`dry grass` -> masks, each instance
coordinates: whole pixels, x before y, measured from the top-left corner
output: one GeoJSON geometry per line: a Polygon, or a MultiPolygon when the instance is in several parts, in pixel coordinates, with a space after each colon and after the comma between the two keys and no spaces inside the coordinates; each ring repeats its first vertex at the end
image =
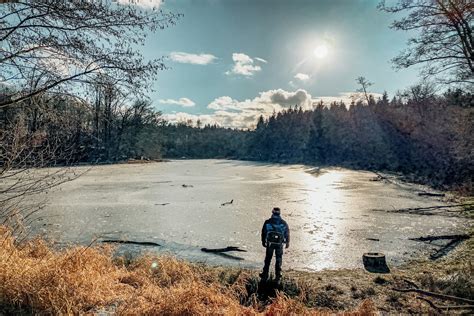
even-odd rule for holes
{"type": "MultiPolygon", "coordinates": [[[[43,314],[82,314],[107,313],[125,315],[150,314],[185,315],[207,314],[248,315],[264,314],[269,315],[316,315],[327,314],[331,310],[308,307],[306,293],[307,289],[289,281],[284,284],[282,293],[277,291],[275,297],[263,301],[252,290],[255,284],[255,276],[250,272],[219,268],[212,268],[191,264],[169,257],[157,257],[145,256],[128,264],[127,260],[112,257],[112,247],[89,248],[83,247],[75,247],[62,251],[55,251],[45,242],[38,239],[17,245],[8,228],[0,227],[0,315],[2,306],[10,311],[26,311],[43,314]]],[[[372,301],[364,300],[361,305],[344,315],[371,315],[376,312],[372,301]]]]}
{"type": "MultiPolygon", "coordinates": [[[[7,228],[0,226],[0,314],[26,313],[37,314],[95,314],[100,313],[126,315],[149,314],[184,315],[212,314],[229,315],[322,315],[338,313],[342,315],[372,315],[378,312],[423,314],[437,313],[427,302],[419,299],[415,293],[398,293],[392,289],[408,287],[404,280],[408,279],[419,285],[422,289],[474,299],[473,266],[474,240],[470,239],[446,258],[437,262],[427,261],[413,262],[408,266],[393,270],[390,274],[378,275],[359,270],[320,271],[316,273],[288,271],[278,287],[259,284],[258,272],[225,267],[212,267],[184,262],[171,257],[161,256],[157,257],[147,256],[131,260],[125,257],[113,257],[113,247],[74,247],[61,251],[54,250],[45,241],[37,239],[22,243],[17,243],[7,228]]],[[[432,299],[437,305],[446,305],[450,303],[432,299]]],[[[459,310],[448,313],[464,314],[469,310],[459,310]]]]}

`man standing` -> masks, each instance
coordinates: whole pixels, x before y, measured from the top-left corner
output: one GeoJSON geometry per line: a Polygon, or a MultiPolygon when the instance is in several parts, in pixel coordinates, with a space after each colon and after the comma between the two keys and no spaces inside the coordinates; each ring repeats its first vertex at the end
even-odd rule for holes
{"type": "Polygon", "coordinates": [[[267,281],[271,260],[275,251],[275,272],[276,282],[279,282],[281,276],[281,272],[283,249],[283,245],[285,242],[287,248],[289,247],[290,237],[289,225],[280,217],[280,208],[276,207],[272,209],[272,217],[265,221],[262,229],[261,238],[262,244],[266,249],[266,253],[264,267],[260,276],[263,281],[267,281]]]}

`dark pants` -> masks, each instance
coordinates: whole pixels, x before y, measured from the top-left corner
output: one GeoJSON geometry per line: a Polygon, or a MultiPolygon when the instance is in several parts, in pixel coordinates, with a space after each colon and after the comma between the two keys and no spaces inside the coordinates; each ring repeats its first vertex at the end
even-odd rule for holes
{"type": "Polygon", "coordinates": [[[263,271],[262,274],[264,278],[268,278],[268,275],[273,254],[275,251],[275,275],[278,280],[281,276],[282,257],[283,253],[283,245],[281,244],[270,244],[270,245],[266,247],[266,254],[265,258],[263,271]]]}

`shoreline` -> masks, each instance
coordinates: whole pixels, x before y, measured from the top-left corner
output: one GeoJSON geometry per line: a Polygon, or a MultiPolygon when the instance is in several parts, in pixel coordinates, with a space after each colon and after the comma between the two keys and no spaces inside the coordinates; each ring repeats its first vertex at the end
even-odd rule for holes
{"type": "MultiPolygon", "coordinates": [[[[272,171],[271,181],[282,178],[273,175],[288,169],[291,174],[296,173],[294,191],[285,181],[282,192],[290,192],[283,198],[277,196],[288,209],[289,220],[297,227],[303,227],[294,236],[300,238],[288,260],[288,268],[316,271],[326,268],[352,268],[360,266],[361,253],[373,251],[386,253],[390,264],[402,264],[409,258],[428,256],[426,244],[406,240],[432,234],[460,234],[466,231],[465,219],[441,216],[427,217],[423,214],[393,214],[391,205],[405,208],[443,204],[438,198],[416,196],[419,187],[404,187],[404,193],[393,185],[371,182],[375,175],[370,172],[356,173],[337,168],[325,171],[319,178],[312,175],[311,169],[302,165],[286,168],[241,162],[211,160],[197,163],[193,161],[123,167],[119,165],[96,168],[78,179],[48,195],[54,206],[46,210],[32,225],[35,231],[61,244],[74,243],[88,244],[97,236],[102,236],[106,239],[124,239],[142,242],[156,242],[164,246],[157,249],[173,253],[182,253],[181,258],[196,261],[207,261],[216,265],[222,263],[236,266],[241,264],[222,258],[203,254],[198,250],[203,247],[247,246],[249,251],[242,262],[244,267],[255,262],[259,266],[262,259],[261,248],[255,237],[261,227],[254,219],[268,215],[260,211],[269,203],[258,197],[248,204],[247,193],[241,194],[227,188],[212,196],[214,187],[219,187],[222,179],[227,179],[229,172],[233,177],[233,165],[241,175],[250,170],[250,176],[265,174],[268,169],[272,171]],[[206,227],[186,218],[195,215],[219,228],[222,223],[227,224],[226,229],[216,229],[218,236],[207,237],[206,227]],[[332,204],[319,203],[321,196],[317,181],[322,181],[322,186],[333,189],[329,193],[338,194],[332,204]],[[211,181],[205,177],[201,184],[199,177],[208,166],[214,166],[226,172],[211,181]],[[329,186],[324,179],[332,173],[345,173],[347,181],[329,186]],[[358,201],[350,197],[359,194],[369,194],[356,212],[349,207],[356,209],[358,201]],[[181,218],[179,230],[163,223],[174,223],[176,217],[181,218]],[[242,214],[252,214],[249,221],[242,220],[243,224],[239,224],[242,214]],[[222,207],[221,202],[235,199],[234,205],[222,207]],[[311,214],[313,208],[322,211],[316,220],[311,214]],[[326,251],[334,251],[332,260],[325,260],[326,251]],[[354,250],[346,252],[344,248],[347,243],[354,250]],[[374,230],[368,230],[365,224],[368,220],[374,230]],[[339,231],[331,232],[331,227],[340,227],[339,231]],[[350,198],[337,198],[347,193],[350,198]],[[386,218],[393,219],[384,227],[386,218]],[[375,194],[373,189],[380,188],[380,193],[375,194]],[[432,227],[438,227],[437,231],[432,231],[432,227]],[[357,189],[366,186],[365,191],[357,189]],[[340,238],[346,238],[342,244],[340,238]]],[[[261,182],[256,188],[267,188],[267,182],[261,182]]],[[[231,179],[232,183],[240,185],[240,178],[231,179]]],[[[454,213],[442,211],[442,215],[450,216],[454,213]]]]}
{"type": "Polygon", "coordinates": [[[145,158],[139,159],[129,158],[124,160],[110,161],[84,162],[79,162],[68,165],[64,165],[60,164],[52,166],[45,166],[38,169],[57,168],[87,167],[128,164],[138,164],[159,163],[177,161],[208,160],[221,160],[268,164],[272,164],[285,166],[294,165],[298,165],[321,169],[328,168],[341,168],[356,171],[370,172],[382,178],[378,181],[386,181],[398,185],[402,184],[411,185],[417,185],[424,186],[434,191],[438,191],[447,194],[446,198],[453,199],[473,199],[472,192],[453,187],[451,188],[444,186],[437,186],[427,180],[412,173],[406,174],[389,170],[381,169],[383,170],[359,167],[350,164],[324,165],[315,165],[310,163],[298,162],[275,161],[253,160],[244,158],[228,157],[202,158],[167,157],[153,159],[145,158]]]}
{"type": "MultiPolygon", "coordinates": [[[[444,258],[435,261],[425,260],[415,260],[403,266],[393,268],[390,273],[373,273],[360,269],[323,270],[315,272],[285,271],[280,285],[259,283],[258,270],[243,269],[219,266],[215,267],[193,263],[166,256],[144,256],[134,259],[124,257],[112,258],[112,247],[83,247],[75,246],[59,251],[51,250],[44,241],[36,240],[16,245],[4,227],[1,235],[5,246],[0,249],[0,277],[4,282],[0,289],[0,311],[42,313],[85,313],[125,314],[162,312],[175,315],[188,312],[199,313],[205,312],[230,314],[241,313],[252,315],[257,313],[270,314],[276,309],[283,313],[293,312],[309,314],[355,312],[369,315],[377,312],[390,313],[440,313],[436,307],[450,305],[449,300],[427,297],[429,303],[416,293],[401,293],[395,290],[416,286],[427,291],[474,300],[474,282],[471,277],[474,241],[471,237],[444,258]],[[45,294],[50,299],[44,300],[45,294]]],[[[450,310],[450,314],[462,314],[465,309],[450,310]]]]}

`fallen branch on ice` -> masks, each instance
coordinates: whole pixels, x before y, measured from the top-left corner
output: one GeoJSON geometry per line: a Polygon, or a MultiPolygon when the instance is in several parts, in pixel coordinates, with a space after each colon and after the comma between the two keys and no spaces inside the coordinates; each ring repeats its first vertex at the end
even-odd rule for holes
{"type": "Polygon", "coordinates": [[[460,243],[464,240],[469,239],[471,236],[467,234],[461,234],[457,235],[446,235],[434,236],[430,236],[415,238],[410,238],[410,240],[426,242],[430,243],[436,240],[450,240],[446,245],[442,246],[434,253],[430,255],[430,259],[435,260],[440,258],[456,247],[460,243]]]}
{"type": "Polygon", "coordinates": [[[160,244],[153,242],[144,242],[125,240],[102,240],[102,243],[112,243],[129,244],[133,244],[147,246],[161,246],[160,244]]]}
{"type": "Polygon", "coordinates": [[[209,248],[201,248],[201,251],[205,252],[214,253],[219,253],[232,251],[243,252],[247,252],[247,250],[241,249],[239,247],[233,246],[229,246],[225,248],[213,248],[215,249],[209,248]]]}
{"type": "Polygon", "coordinates": [[[460,207],[472,205],[473,204],[468,203],[466,204],[461,204],[445,205],[435,206],[427,207],[409,208],[405,208],[393,210],[389,211],[391,212],[397,212],[416,211],[420,211],[431,210],[449,208],[460,207]]]}
{"type": "Polygon", "coordinates": [[[231,201],[222,203],[221,206],[229,205],[233,203],[233,198],[231,201]]]}
{"type": "Polygon", "coordinates": [[[430,236],[414,238],[409,238],[410,240],[419,241],[428,241],[430,242],[435,240],[452,239],[461,239],[463,240],[471,238],[469,234],[458,234],[456,235],[448,235],[430,236]]]}
{"type": "Polygon", "coordinates": [[[452,208],[468,207],[472,207],[473,203],[464,203],[466,204],[461,204],[443,205],[423,207],[409,208],[394,209],[390,210],[384,209],[371,209],[374,211],[380,211],[392,213],[403,213],[423,215],[443,215],[452,216],[456,214],[461,214],[464,210],[449,210],[452,208]]]}
{"type": "Polygon", "coordinates": [[[444,197],[445,195],[444,193],[440,193],[424,192],[419,192],[418,195],[421,196],[425,196],[440,197],[444,197]]]}

